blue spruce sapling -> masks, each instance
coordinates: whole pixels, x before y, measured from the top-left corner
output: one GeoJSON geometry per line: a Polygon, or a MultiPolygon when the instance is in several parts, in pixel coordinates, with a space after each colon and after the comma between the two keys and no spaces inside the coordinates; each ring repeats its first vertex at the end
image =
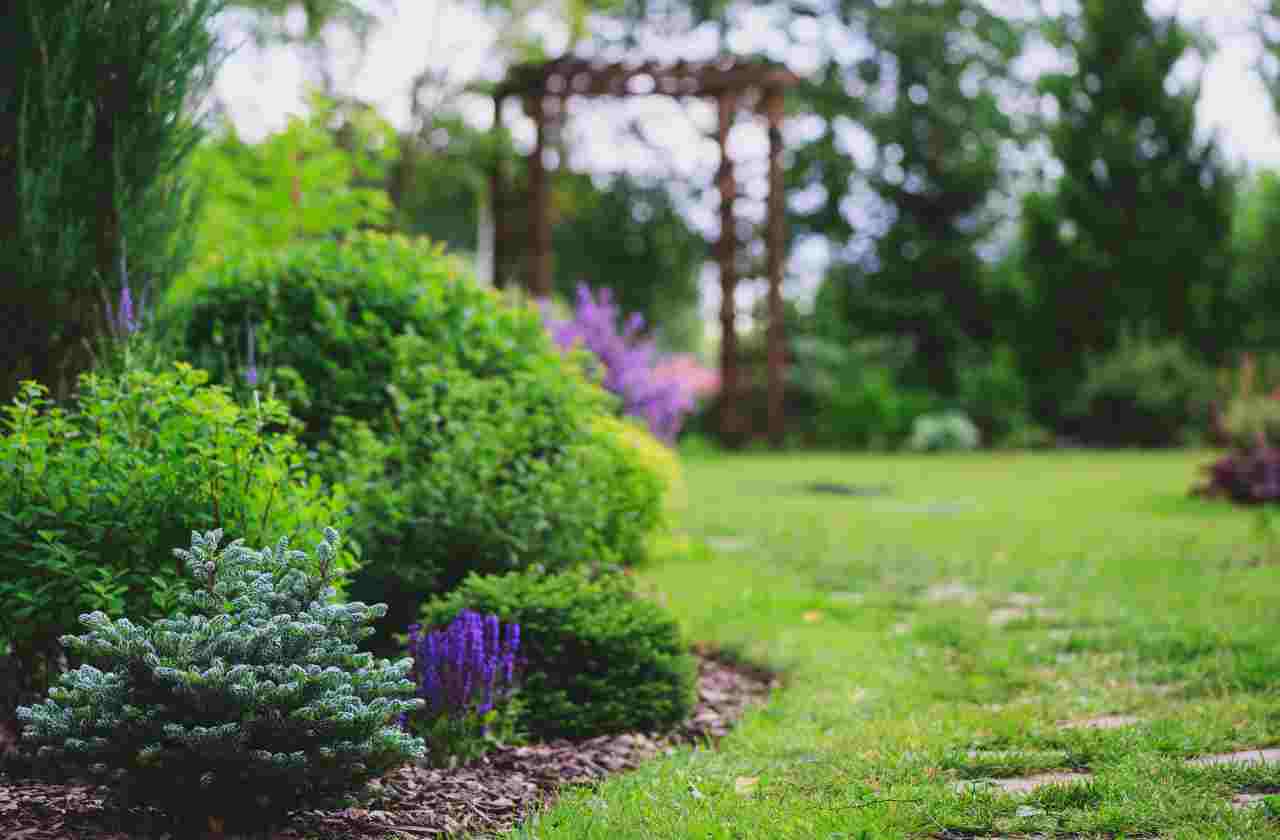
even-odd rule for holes
{"type": "Polygon", "coordinates": [[[60,640],[86,664],[65,674],[42,704],[18,709],[26,749],[35,751],[38,764],[88,776],[124,806],[152,804],[190,823],[206,823],[215,834],[234,826],[246,831],[276,824],[294,810],[349,804],[370,779],[424,756],[424,742],[395,726],[399,716],[423,706],[407,676],[413,661],[374,660],[371,653],[357,653],[357,642],[373,631],[366,625],[387,611],[384,604],[335,603],[329,577],[340,539],[331,527],[315,550],[318,569],[306,568],[308,556],[281,539],[275,549],[249,550],[238,540],[219,550],[222,532],[193,533],[190,550],[175,549],[191,575],[176,615],[144,627],[96,612],[79,616],[88,633],[60,640]]]}

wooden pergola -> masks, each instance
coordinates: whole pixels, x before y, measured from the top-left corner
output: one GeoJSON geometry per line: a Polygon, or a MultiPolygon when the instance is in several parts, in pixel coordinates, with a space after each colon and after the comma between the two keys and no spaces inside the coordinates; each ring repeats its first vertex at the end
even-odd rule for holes
{"type": "MultiPolygon", "coordinates": [[[[784,434],[784,375],[785,359],[781,287],[785,263],[786,240],[781,131],[785,92],[800,81],[794,73],[775,63],[727,58],[703,62],[609,63],[566,57],[554,61],[517,65],[495,91],[495,131],[501,128],[503,102],[509,97],[519,97],[536,127],[534,148],[528,159],[531,220],[524,257],[524,284],[535,297],[547,298],[552,290],[550,206],[545,161],[548,122],[564,119],[569,97],[623,97],[637,95],[710,98],[718,102],[720,163],[716,179],[720,194],[720,237],[715,249],[720,273],[722,338],[720,352],[721,385],[719,427],[724,441],[740,442],[745,429],[738,408],[740,385],[738,368],[735,295],[738,279],[738,241],[733,205],[737,192],[733,163],[726,150],[728,136],[739,108],[752,108],[767,119],[769,146],[767,217],[765,235],[768,288],[768,433],[771,445],[781,446],[784,434]]],[[[509,275],[509,266],[521,262],[508,252],[511,238],[504,210],[502,162],[500,158],[490,178],[494,216],[494,278],[501,286],[509,275]]]]}

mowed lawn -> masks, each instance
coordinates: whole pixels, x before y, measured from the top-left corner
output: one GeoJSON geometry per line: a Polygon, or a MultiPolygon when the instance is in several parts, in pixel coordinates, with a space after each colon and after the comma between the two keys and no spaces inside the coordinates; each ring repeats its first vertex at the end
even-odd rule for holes
{"type": "Polygon", "coordinates": [[[689,503],[683,526],[695,550],[641,570],[643,583],[675,612],[692,637],[782,670],[786,686],[715,749],[683,750],[592,789],[577,789],[512,833],[516,837],[599,838],[1184,837],[1275,837],[1280,823],[1266,799],[1233,808],[1232,796],[1280,791],[1280,766],[1262,764],[1190,765],[1188,758],[1280,743],[1280,552],[1258,528],[1257,513],[1186,496],[1212,452],[1070,453],[934,456],[727,456],[686,460],[689,503]],[[1082,775],[1014,795],[989,781],[1055,771],[1082,775]],[[811,481],[889,488],[883,496],[815,494],[804,489],[811,481]],[[1131,718],[1130,726],[1066,727],[1103,716],[1131,718]]]}

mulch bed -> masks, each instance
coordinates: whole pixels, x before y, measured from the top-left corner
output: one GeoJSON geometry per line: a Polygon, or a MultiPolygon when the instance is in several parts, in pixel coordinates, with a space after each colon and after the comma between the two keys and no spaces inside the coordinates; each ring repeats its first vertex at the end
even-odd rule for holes
{"type": "MultiPolygon", "coordinates": [[[[566,785],[589,783],[610,774],[635,768],[647,759],[683,744],[714,741],[726,734],[750,705],[764,701],[778,682],[775,676],[751,667],[734,664],[704,649],[699,654],[698,702],[691,717],[669,734],[633,733],[599,737],[581,742],[560,741],[519,747],[499,747],[473,763],[447,770],[408,766],[384,778],[365,807],[326,812],[301,812],[288,827],[269,834],[270,840],[384,840],[393,830],[407,837],[443,837],[458,833],[493,834],[510,828],[566,785]]],[[[89,787],[14,780],[0,773],[0,838],[7,840],[187,840],[156,810],[111,811],[89,787]]]]}

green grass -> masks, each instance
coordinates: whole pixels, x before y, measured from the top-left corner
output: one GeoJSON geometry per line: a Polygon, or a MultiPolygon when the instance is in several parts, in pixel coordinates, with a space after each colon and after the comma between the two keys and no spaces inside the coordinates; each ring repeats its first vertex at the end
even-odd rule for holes
{"type": "Polygon", "coordinates": [[[686,464],[690,501],[685,527],[695,544],[734,536],[737,550],[701,550],[642,570],[644,584],[676,613],[691,636],[782,670],[787,685],[767,707],[754,712],[716,749],[683,750],[594,787],[575,789],[510,834],[517,838],[833,838],[1067,836],[1116,837],[1273,837],[1280,829],[1274,808],[1231,809],[1232,793],[1280,791],[1280,767],[1187,767],[1183,760],[1198,754],[1280,744],[1280,568],[1256,532],[1255,514],[1185,495],[1210,452],[1175,453],[900,456],[745,456],[696,459],[686,464]],[[962,793],[954,784],[1053,770],[1089,771],[1093,781],[1013,796],[980,784],[962,793]],[[802,487],[813,481],[892,485],[889,497],[865,498],[809,494],[802,487]],[[1115,730],[1063,730],[1054,722],[1103,714],[1135,714],[1142,724],[1115,730]],[[1027,616],[1014,611],[1039,598],[1027,616]]]}

